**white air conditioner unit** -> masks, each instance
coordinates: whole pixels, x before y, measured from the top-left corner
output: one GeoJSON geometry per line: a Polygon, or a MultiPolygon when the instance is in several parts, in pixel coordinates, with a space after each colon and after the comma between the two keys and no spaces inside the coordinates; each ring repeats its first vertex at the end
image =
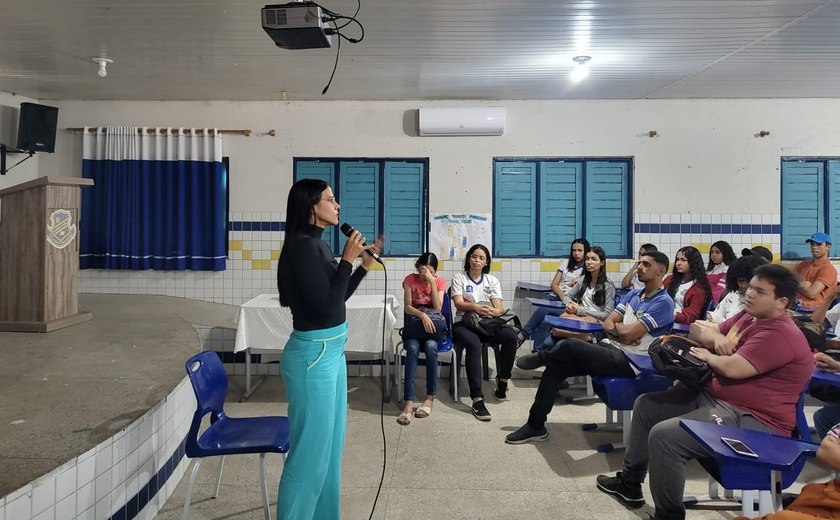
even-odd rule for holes
{"type": "Polygon", "coordinates": [[[463,107],[459,108],[419,108],[419,136],[499,136],[503,134],[505,126],[506,112],[504,107],[463,107]]]}

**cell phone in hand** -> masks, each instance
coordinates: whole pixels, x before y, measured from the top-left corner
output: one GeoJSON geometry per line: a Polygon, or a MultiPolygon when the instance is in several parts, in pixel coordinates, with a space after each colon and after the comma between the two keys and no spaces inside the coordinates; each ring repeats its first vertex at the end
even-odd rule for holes
{"type": "Polygon", "coordinates": [[[831,436],[837,439],[840,439],[840,424],[838,424],[833,427],[827,432],[827,435],[831,436]]]}
{"type": "Polygon", "coordinates": [[[754,452],[745,444],[743,442],[736,439],[721,437],[721,440],[731,448],[735,452],[741,455],[757,458],[759,456],[754,452]]]}

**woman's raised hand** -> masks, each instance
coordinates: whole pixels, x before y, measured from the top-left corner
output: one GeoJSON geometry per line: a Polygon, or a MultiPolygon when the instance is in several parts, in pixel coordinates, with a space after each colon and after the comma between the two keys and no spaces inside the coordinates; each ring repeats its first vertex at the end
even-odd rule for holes
{"type": "MultiPolygon", "coordinates": [[[[354,232],[349,236],[344,248],[342,255],[342,259],[352,264],[356,258],[360,255],[365,248],[364,244],[365,242],[364,238],[358,230],[354,230],[354,232]]],[[[369,255],[365,256],[369,258],[369,255]]]]}

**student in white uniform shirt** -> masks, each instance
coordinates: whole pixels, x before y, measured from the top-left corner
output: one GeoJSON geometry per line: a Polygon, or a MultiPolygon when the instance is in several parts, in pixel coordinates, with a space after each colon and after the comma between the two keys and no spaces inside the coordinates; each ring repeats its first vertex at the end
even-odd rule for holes
{"type": "Polygon", "coordinates": [[[506,400],[508,385],[518,345],[516,330],[510,327],[503,327],[492,336],[484,337],[467,327],[461,320],[465,312],[473,311],[483,318],[489,318],[501,315],[504,311],[500,281],[494,276],[489,274],[492,259],[488,249],[484,245],[476,244],[471,247],[466,256],[463,272],[454,274],[450,290],[453,304],[457,310],[452,332],[453,341],[456,347],[466,351],[465,365],[472,404],[472,412],[478,420],[488,421],[492,418],[485,405],[482,387],[481,359],[483,343],[488,341],[499,345],[497,386],[494,395],[497,400],[506,400]]]}
{"type": "Polygon", "coordinates": [[[712,323],[719,324],[736,315],[744,308],[746,291],[753,276],[754,269],[767,262],[757,256],[747,256],[736,259],[729,267],[726,276],[726,292],[713,311],[707,313],[707,320],[712,323]]]}

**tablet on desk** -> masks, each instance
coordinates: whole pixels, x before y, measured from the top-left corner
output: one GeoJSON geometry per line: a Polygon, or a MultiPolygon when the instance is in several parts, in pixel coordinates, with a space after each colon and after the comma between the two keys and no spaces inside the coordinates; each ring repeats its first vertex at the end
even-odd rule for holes
{"type": "Polygon", "coordinates": [[[735,452],[741,455],[756,458],[759,456],[753,451],[745,444],[743,442],[736,439],[721,437],[721,440],[731,448],[735,452]]]}

